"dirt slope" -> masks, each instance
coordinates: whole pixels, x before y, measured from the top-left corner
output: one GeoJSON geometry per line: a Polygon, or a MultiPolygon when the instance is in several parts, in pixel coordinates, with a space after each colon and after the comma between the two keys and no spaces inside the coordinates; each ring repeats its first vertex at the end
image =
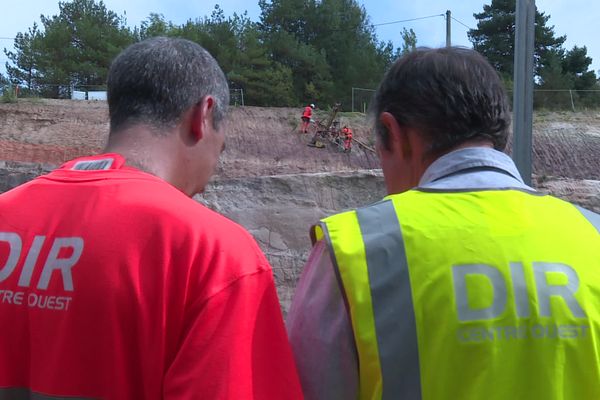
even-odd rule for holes
{"type": "Polygon", "coordinates": [[[536,113],[534,128],[534,172],[541,177],[556,177],[600,180],[600,111],[583,113],[554,113],[542,112],[536,113]]]}
{"type": "MultiPolygon", "coordinates": [[[[300,110],[292,108],[243,107],[232,109],[226,128],[227,135],[226,150],[223,155],[221,167],[218,172],[218,176],[228,178],[250,176],[258,176],[310,172],[338,171],[376,168],[378,164],[374,154],[356,146],[350,154],[339,153],[333,148],[318,149],[306,146],[312,135],[299,133],[300,110]]],[[[348,113],[341,116],[342,123],[351,123],[356,137],[363,141],[369,141],[369,135],[363,116],[348,113]]],[[[325,119],[326,112],[317,111],[317,117],[325,119]]]]}
{"type": "MultiPolygon", "coordinates": [[[[374,168],[378,165],[375,156],[356,147],[352,153],[345,154],[329,149],[317,149],[306,146],[311,136],[298,134],[300,110],[291,108],[232,107],[224,128],[227,133],[226,149],[216,176],[227,178],[297,173],[365,169],[374,168]]],[[[0,160],[44,163],[56,165],[78,156],[99,152],[106,142],[108,130],[108,114],[105,102],[57,100],[21,101],[17,104],[0,104],[0,160]]],[[[361,115],[345,114],[341,122],[351,121],[357,138],[367,140],[369,135],[361,115]]],[[[317,117],[325,118],[327,114],[323,111],[317,111],[317,117]]]]}
{"type": "MultiPolygon", "coordinates": [[[[229,178],[312,172],[327,172],[377,168],[378,164],[375,155],[356,146],[350,154],[337,153],[333,148],[317,149],[306,146],[310,136],[298,134],[301,110],[296,108],[237,107],[232,109],[225,127],[227,133],[226,148],[216,177],[229,178]]],[[[25,101],[14,104],[0,104],[0,160],[26,162],[35,162],[56,165],[77,156],[101,151],[106,141],[108,129],[106,102],[55,100],[25,101]]],[[[600,112],[582,113],[537,113],[534,119],[534,173],[545,178],[556,177],[600,180],[600,112]]],[[[346,123],[354,129],[356,138],[366,142],[371,141],[366,122],[360,114],[345,113],[340,116],[342,124],[346,123]]],[[[317,109],[316,118],[325,119],[328,113],[317,109]]]]}

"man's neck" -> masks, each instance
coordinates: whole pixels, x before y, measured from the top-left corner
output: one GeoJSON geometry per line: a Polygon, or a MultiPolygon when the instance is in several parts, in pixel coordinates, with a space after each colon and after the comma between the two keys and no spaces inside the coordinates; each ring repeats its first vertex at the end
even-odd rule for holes
{"type": "Polygon", "coordinates": [[[173,136],[177,132],[168,132],[163,135],[158,134],[144,126],[135,126],[109,135],[109,141],[104,151],[122,155],[125,159],[125,165],[132,167],[156,176],[162,179],[187,194],[186,176],[177,144],[177,140],[173,136]]]}

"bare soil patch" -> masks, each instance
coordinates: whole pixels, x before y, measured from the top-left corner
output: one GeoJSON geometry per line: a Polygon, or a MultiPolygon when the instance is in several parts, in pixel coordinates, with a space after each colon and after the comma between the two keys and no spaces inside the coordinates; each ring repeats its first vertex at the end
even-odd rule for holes
{"type": "MultiPolygon", "coordinates": [[[[225,150],[215,178],[233,178],[314,172],[331,172],[378,168],[378,160],[374,154],[355,145],[352,152],[348,154],[341,153],[332,146],[322,149],[307,147],[311,135],[299,134],[301,108],[233,107],[224,126],[227,137],[225,150]]],[[[106,143],[108,131],[108,113],[106,101],[44,100],[22,100],[15,104],[0,104],[0,160],[39,163],[56,165],[78,156],[100,152],[106,143]]],[[[546,179],[551,177],[600,180],[600,112],[564,113],[546,113],[537,113],[534,119],[534,173],[546,179]]],[[[372,136],[364,117],[357,113],[342,113],[340,117],[342,125],[347,124],[353,128],[355,137],[366,143],[372,142],[372,136]]],[[[328,112],[317,109],[316,118],[326,119],[328,112]]]]}

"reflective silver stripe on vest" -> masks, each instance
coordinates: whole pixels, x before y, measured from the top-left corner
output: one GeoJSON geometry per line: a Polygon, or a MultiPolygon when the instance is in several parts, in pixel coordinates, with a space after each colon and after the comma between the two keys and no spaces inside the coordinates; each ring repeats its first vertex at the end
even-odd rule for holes
{"type": "Polygon", "coordinates": [[[69,397],[51,396],[45,395],[38,393],[33,392],[28,389],[24,388],[0,388],[0,400],[92,400],[88,398],[74,397],[69,397]]]}
{"type": "Polygon", "coordinates": [[[600,234],[600,215],[581,207],[577,206],[575,206],[583,215],[597,230],[600,234]]]}
{"type": "Polygon", "coordinates": [[[420,370],[416,326],[408,267],[401,230],[392,201],[385,201],[357,210],[357,216],[364,242],[368,269],[383,384],[382,399],[421,399],[420,370]]]}

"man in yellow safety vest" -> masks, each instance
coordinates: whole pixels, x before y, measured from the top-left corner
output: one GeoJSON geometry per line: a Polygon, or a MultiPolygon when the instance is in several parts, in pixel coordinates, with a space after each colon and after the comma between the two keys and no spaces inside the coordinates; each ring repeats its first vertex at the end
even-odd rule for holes
{"type": "Polygon", "coordinates": [[[389,69],[374,97],[376,143],[388,195],[380,202],[323,219],[312,229],[313,249],[301,278],[288,317],[288,328],[306,399],[600,399],[600,215],[532,189],[525,184],[511,159],[503,153],[509,132],[510,111],[499,75],[481,55],[466,48],[418,49],[402,57],[389,69]]]}

